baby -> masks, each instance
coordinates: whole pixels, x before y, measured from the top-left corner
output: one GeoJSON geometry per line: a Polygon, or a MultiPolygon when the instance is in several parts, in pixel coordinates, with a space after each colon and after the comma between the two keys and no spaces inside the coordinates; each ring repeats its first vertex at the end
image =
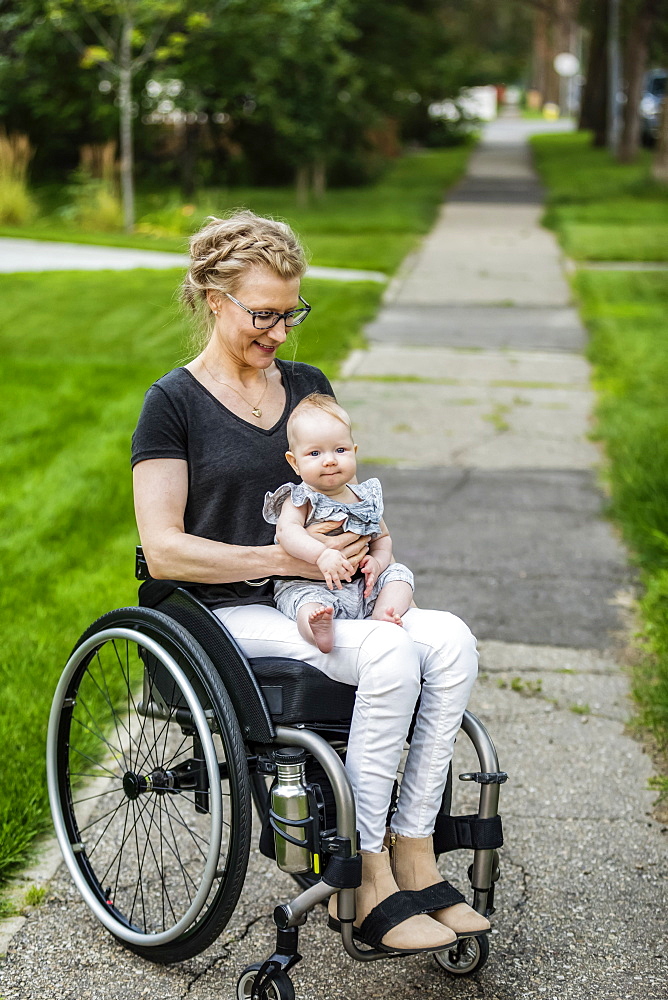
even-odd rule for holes
{"type": "Polygon", "coordinates": [[[357,445],[353,443],[350,417],[330,396],[314,393],[302,400],[291,414],[287,427],[289,447],[285,457],[303,481],[299,484],[287,483],[265,496],[263,514],[268,523],[277,524],[276,540],[292,555],[315,565],[322,571],[324,582],[295,579],[276,580],[274,593],[277,609],[297,622],[301,636],[325,654],[334,646],[333,618],[370,618],[402,625],[402,616],[412,604],[413,575],[407,567],[392,561],[392,541],[382,518],[383,506],[381,485],[378,479],[372,478],[360,484],[355,482],[357,445]],[[359,571],[340,552],[305,530],[312,522],[341,521],[340,526],[327,534],[349,531],[370,537],[368,554],[360,562],[359,571]]]}

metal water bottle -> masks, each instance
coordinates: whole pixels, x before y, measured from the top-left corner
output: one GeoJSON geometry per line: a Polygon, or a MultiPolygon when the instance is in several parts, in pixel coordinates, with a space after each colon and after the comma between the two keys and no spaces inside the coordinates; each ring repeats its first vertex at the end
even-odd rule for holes
{"type": "Polygon", "coordinates": [[[275,848],[277,865],[284,871],[294,874],[304,873],[312,870],[312,855],[309,847],[292,843],[281,835],[281,831],[296,840],[305,841],[308,836],[306,828],[292,825],[295,821],[308,819],[310,815],[309,797],[306,787],[305,768],[306,754],[304,750],[294,747],[286,747],[275,751],[273,755],[277,768],[277,779],[271,790],[272,825],[274,829],[275,848]],[[281,819],[291,822],[282,824],[281,819]]]}

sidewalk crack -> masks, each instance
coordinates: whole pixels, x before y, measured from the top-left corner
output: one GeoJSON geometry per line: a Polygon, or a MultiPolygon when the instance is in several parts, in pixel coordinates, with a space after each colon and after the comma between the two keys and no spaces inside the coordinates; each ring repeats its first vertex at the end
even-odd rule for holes
{"type": "Polygon", "coordinates": [[[525,908],[528,904],[530,895],[529,884],[531,876],[526,866],[513,859],[505,848],[502,857],[502,865],[508,864],[519,872],[521,877],[521,885],[519,898],[513,907],[517,917],[516,923],[512,929],[509,944],[510,950],[514,946],[519,943],[522,927],[521,926],[525,914],[525,908]]]}
{"type": "Polygon", "coordinates": [[[191,992],[193,988],[200,979],[208,973],[228,960],[232,954],[232,946],[237,944],[246,938],[255,924],[262,920],[271,918],[271,914],[261,914],[247,922],[240,931],[228,938],[222,946],[222,953],[213,958],[201,969],[192,978],[189,982],[187,988],[179,1000],[184,1000],[191,992]]]}

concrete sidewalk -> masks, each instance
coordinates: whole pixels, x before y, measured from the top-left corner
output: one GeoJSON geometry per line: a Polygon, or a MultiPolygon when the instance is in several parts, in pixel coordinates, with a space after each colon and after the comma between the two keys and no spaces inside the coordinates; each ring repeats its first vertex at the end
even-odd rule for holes
{"type": "MultiPolygon", "coordinates": [[[[418,604],[451,609],[466,619],[481,640],[481,675],[471,708],[484,720],[497,745],[501,767],[511,775],[500,796],[506,838],[489,962],[478,976],[462,981],[449,978],[425,957],[360,965],[346,957],[318,911],[311,916],[300,940],[304,960],[292,976],[300,1000],[361,1000],[366,997],[423,998],[654,1000],[666,997],[666,829],[652,817],[652,795],[646,790],[652,764],[624,729],[631,710],[622,662],[632,584],[624,551],[603,515],[597,480],[598,451],[588,438],[592,405],[588,368],[581,354],[585,335],[572,304],[555,240],[539,226],[542,195],[531,168],[525,140],[532,123],[503,119],[489,126],[462,185],[453,193],[433,231],[388,292],[385,308],[369,329],[370,350],[352,355],[336,391],[353,416],[364,475],[379,475],[384,483],[387,518],[398,556],[416,571],[418,604]]],[[[121,949],[89,915],[62,870],[51,885],[48,903],[34,911],[13,944],[1,974],[4,999],[112,1000],[232,997],[239,970],[273,951],[272,912],[275,902],[294,893],[290,881],[255,851],[241,903],[224,935],[203,955],[178,967],[154,967],[121,949]]],[[[451,881],[464,885],[468,855],[449,855],[443,867],[451,881]]],[[[457,813],[476,809],[468,784],[455,788],[457,813]]],[[[455,773],[473,769],[474,762],[462,739],[457,748],[455,773]]]]}

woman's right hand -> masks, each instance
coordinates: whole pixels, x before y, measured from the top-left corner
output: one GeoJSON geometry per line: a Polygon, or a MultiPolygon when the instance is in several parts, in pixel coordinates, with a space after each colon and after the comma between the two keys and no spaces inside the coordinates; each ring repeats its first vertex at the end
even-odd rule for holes
{"type": "Polygon", "coordinates": [[[349,582],[355,570],[352,563],[343,556],[342,553],[334,548],[329,547],[324,549],[317,561],[317,566],[321,571],[325,580],[328,589],[333,590],[335,587],[342,590],[343,582],[349,582]]]}
{"type": "Polygon", "coordinates": [[[361,561],[368,553],[370,536],[361,536],[354,532],[348,531],[333,535],[328,533],[341,527],[343,520],[337,521],[328,521],[313,523],[306,528],[307,532],[328,547],[336,549],[357,569],[361,561]]]}

